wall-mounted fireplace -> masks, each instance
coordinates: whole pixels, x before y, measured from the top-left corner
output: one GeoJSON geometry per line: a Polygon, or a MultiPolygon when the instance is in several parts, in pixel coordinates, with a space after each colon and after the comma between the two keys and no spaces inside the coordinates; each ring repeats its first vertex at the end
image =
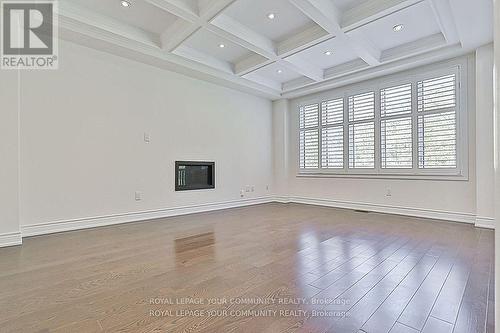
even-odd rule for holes
{"type": "Polygon", "coordinates": [[[215,189],[215,162],[184,161],[175,161],[175,191],[195,190],[206,189],[215,189]]]}

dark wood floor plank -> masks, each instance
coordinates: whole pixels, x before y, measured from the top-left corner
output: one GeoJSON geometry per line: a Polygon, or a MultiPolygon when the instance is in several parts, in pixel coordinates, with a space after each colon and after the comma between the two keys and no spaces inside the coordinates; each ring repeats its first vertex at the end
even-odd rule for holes
{"type": "MultiPolygon", "coordinates": [[[[401,282],[383,302],[362,327],[363,330],[376,333],[389,332],[392,327],[395,323],[402,312],[420,287],[423,282],[430,273],[440,262],[441,258],[438,261],[436,257],[428,256],[429,260],[429,265],[416,266],[416,269],[412,270],[401,282]]],[[[449,264],[447,259],[444,265],[449,264]]]]}
{"type": "Polygon", "coordinates": [[[486,332],[489,333],[494,333],[495,331],[495,278],[494,280],[495,261],[493,260],[490,266],[490,278],[488,294],[488,308],[487,315],[486,332]]]}
{"type": "MultiPolygon", "coordinates": [[[[399,322],[407,326],[412,327],[420,331],[422,330],[440,292],[454,264],[456,259],[460,252],[459,248],[451,248],[446,253],[442,254],[436,264],[415,293],[397,320],[399,322]]],[[[457,244],[461,244],[460,237],[456,237],[457,244]]]]}
{"type": "Polygon", "coordinates": [[[396,322],[396,323],[392,328],[390,331],[390,333],[419,333],[420,331],[404,325],[400,323],[396,322]]]}
{"type": "Polygon", "coordinates": [[[423,328],[422,333],[452,333],[453,331],[454,325],[452,324],[430,316],[425,324],[425,327],[423,328]]]}
{"type": "MultiPolygon", "coordinates": [[[[388,279],[399,276],[416,265],[430,245],[425,243],[419,245],[407,243],[389,256],[385,255],[377,259],[380,263],[374,267],[370,263],[356,267],[353,271],[336,282],[325,290],[317,294],[314,298],[318,301],[324,301],[323,306],[311,306],[312,309],[330,311],[341,314],[346,312],[365,295],[380,281],[389,274],[388,279]],[[382,257],[386,259],[381,262],[382,257]]],[[[304,331],[309,332],[321,332],[325,331],[331,327],[331,318],[323,318],[319,317],[300,322],[294,323],[293,329],[291,328],[286,332],[295,332],[298,327],[300,327],[300,332],[304,331]]],[[[344,320],[350,320],[346,318],[344,320]]]]}
{"type": "Polygon", "coordinates": [[[393,248],[395,252],[401,245],[400,242],[395,242],[392,238],[381,242],[357,254],[352,258],[350,254],[344,258],[342,264],[316,280],[310,283],[313,286],[322,289],[326,289],[336,281],[346,274],[353,270],[357,267],[366,263],[374,266],[377,264],[375,259],[383,257],[387,250],[392,251],[393,248]],[[375,255],[377,258],[373,258],[375,255]]]}
{"type": "Polygon", "coordinates": [[[442,289],[439,294],[431,312],[432,316],[447,322],[455,323],[466,286],[472,268],[475,250],[479,240],[480,231],[474,230],[465,235],[464,245],[445,282],[442,289]]]}
{"type": "MultiPolygon", "coordinates": [[[[372,315],[393,291],[411,272],[418,272],[418,274],[424,273],[430,270],[436,262],[436,257],[424,255],[414,266],[402,271],[402,275],[394,274],[389,274],[374,287],[359,301],[352,307],[348,310],[349,316],[348,318],[336,320],[328,332],[352,332],[362,328],[363,325],[372,315]]],[[[388,330],[393,326],[391,325],[388,330]]]]}
{"type": "Polygon", "coordinates": [[[488,294],[490,267],[493,259],[494,235],[486,230],[482,230],[477,251],[474,260],[474,262],[464,294],[456,322],[454,332],[459,333],[485,332],[486,328],[486,323],[488,300],[488,294]]]}

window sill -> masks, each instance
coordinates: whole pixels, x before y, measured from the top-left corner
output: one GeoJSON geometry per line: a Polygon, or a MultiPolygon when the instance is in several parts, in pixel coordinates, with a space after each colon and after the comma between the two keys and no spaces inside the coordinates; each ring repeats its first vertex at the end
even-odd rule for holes
{"type": "Polygon", "coordinates": [[[310,172],[300,172],[295,176],[298,178],[347,178],[370,179],[384,179],[407,180],[419,180],[442,181],[469,181],[468,176],[463,175],[459,174],[421,174],[417,175],[407,174],[370,174],[368,173],[364,174],[360,173],[358,174],[352,173],[346,174],[332,173],[310,172]]]}

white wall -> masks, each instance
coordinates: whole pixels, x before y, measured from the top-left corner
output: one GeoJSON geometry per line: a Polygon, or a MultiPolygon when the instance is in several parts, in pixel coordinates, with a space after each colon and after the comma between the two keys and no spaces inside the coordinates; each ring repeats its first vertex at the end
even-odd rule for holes
{"type": "Polygon", "coordinates": [[[270,101],[142,64],[67,42],[60,42],[60,69],[53,71],[31,71],[22,73],[21,160],[21,226],[29,234],[47,231],[29,227],[37,224],[78,219],[225,202],[240,200],[240,190],[246,185],[255,185],[255,192],[245,194],[245,199],[259,198],[269,195],[272,183],[272,105],[270,101]],[[174,160],[216,160],[216,190],[174,192],[174,160]],[[143,192],[143,201],[135,201],[135,190],[143,192]],[[144,131],[152,136],[149,145],[144,142],[144,131]]]}
{"type": "Polygon", "coordinates": [[[477,129],[476,136],[476,163],[477,167],[476,186],[476,204],[477,224],[485,226],[494,226],[494,133],[493,76],[493,45],[491,44],[477,49],[476,54],[476,125],[477,129]]]}
{"type": "MultiPolygon", "coordinates": [[[[290,101],[289,112],[289,119],[288,142],[281,143],[288,146],[288,170],[287,174],[288,194],[292,201],[302,202],[317,203],[334,206],[371,210],[456,220],[466,222],[474,223],[476,218],[476,184],[475,91],[475,82],[474,57],[470,56],[468,60],[468,74],[469,78],[468,93],[468,105],[469,145],[468,149],[469,161],[469,177],[467,181],[431,180],[411,180],[326,177],[298,177],[298,104],[314,99],[315,95],[304,96],[290,101]],[[391,191],[392,196],[386,196],[387,190],[391,191]]],[[[486,216],[490,216],[492,203],[488,201],[481,209],[486,216]]],[[[334,95],[334,90],[320,93],[323,95],[334,95]]],[[[492,182],[491,174],[488,179],[481,179],[482,184],[487,181],[492,182]]],[[[488,122],[482,116],[481,123],[488,122]]]]}
{"type": "Polygon", "coordinates": [[[0,99],[1,103],[0,114],[0,246],[20,244],[21,236],[19,232],[18,199],[18,165],[19,160],[18,156],[19,150],[18,130],[19,126],[18,117],[19,113],[18,102],[18,72],[13,70],[0,70],[0,99]]]}

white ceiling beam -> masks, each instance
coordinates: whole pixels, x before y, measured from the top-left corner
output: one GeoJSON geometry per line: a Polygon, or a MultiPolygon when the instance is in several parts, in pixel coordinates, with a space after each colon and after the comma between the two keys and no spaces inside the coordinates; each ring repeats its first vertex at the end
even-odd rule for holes
{"type": "Polygon", "coordinates": [[[167,11],[181,18],[190,22],[195,22],[199,21],[198,8],[194,4],[196,3],[192,1],[180,0],[143,0],[148,3],[153,5],[165,11],[167,11]]]}
{"type": "Polygon", "coordinates": [[[345,12],[342,18],[341,26],[344,31],[349,31],[354,29],[401,10],[427,0],[369,0],[371,1],[366,1],[359,5],[345,12]]]}
{"type": "Polygon", "coordinates": [[[303,88],[309,85],[315,84],[318,82],[305,77],[301,77],[299,78],[285,82],[282,85],[282,91],[285,92],[289,91],[294,89],[303,88]]]}
{"type": "Polygon", "coordinates": [[[433,35],[422,38],[416,41],[397,46],[393,48],[383,51],[381,57],[384,63],[389,62],[408,57],[431,51],[432,50],[442,48],[449,45],[441,32],[433,35]]]}
{"type": "Polygon", "coordinates": [[[274,59],[276,56],[275,44],[269,39],[257,33],[243,25],[234,19],[226,15],[218,15],[211,23],[206,25],[205,28],[220,36],[229,40],[254,52],[269,59],[274,59]]]}
{"type": "Polygon", "coordinates": [[[177,20],[175,23],[160,35],[161,46],[165,51],[170,52],[174,50],[183,42],[193,34],[200,29],[200,26],[183,20],[177,20]]]}
{"type": "Polygon", "coordinates": [[[351,61],[329,68],[325,71],[325,78],[330,79],[342,76],[348,74],[353,73],[369,68],[370,66],[360,59],[356,59],[351,61]]]}
{"type": "Polygon", "coordinates": [[[185,46],[179,46],[173,53],[178,55],[197,62],[205,64],[218,69],[227,73],[234,73],[234,69],[230,63],[219,59],[189,47],[185,46]]]}
{"type": "Polygon", "coordinates": [[[270,87],[236,76],[230,69],[227,64],[222,66],[226,69],[221,70],[197,61],[191,60],[172,53],[164,52],[158,45],[146,40],[139,35],[130,37],[125,31],[117,30],[122,26],[115,26],[116,22],[108,17],[97,15],[89,15],[93,12],[83,10],[79,7],[75,7],[69,2],[60,3],[58,14],[59,18],[58,25],[60,38],[98,50],[108,52],[117,56],[127,58],[163,69],[215,83],[223,86],[272,99],[280,98],[281,86],[270,87]]]}
{"type": "Polygon", "coordinates": [[[324,29],[331,34],[335,35],[335,36],[342,32],[340,27],[341,13],[335,6],[332,1],[328,0],[289,0],[293,4],[311,19],[324,29]]]}
{"type": "Polygon", "coordinates": [[[279,83],[275,81],[255,73],[250,73],[242,77],[249,80],[250,80],[264,86],[266,86],[276,91],[281,91],[283,86],[279,83]]]}
{"type": "Polygon", "coordinates": [[[289,0],[305,14],[333,36],[345,40],[357,54],[362,59],[370,65],[376,65],[380,64],[380,58],[381,52],[372,45],[364,40],[359,36],[351,40],[351,36],[347,36],[343,30],[340,23],[342,17],[341,13],[330,0],[289,0]]]}
{"type": "Polygon", "coordinates": [[[444,37],[449,44],[453,44],[460,41],[452,11],[450,4],[448,0],[428,0],[434,13],[439,26],[441,30],[444,37]]]}
{"type": "MultiPolygon", "coordinates": [[[[317,81],[323,80],[323,71],[312,64],[298,59],[292,61],[284,60],[277,55],[276,48],[273,41],[257,33],[243,25],[234,19],[226,15],[218,15],[211,23],[206,25],[206,28],[217,34],[242,46],[253,51],[257,54],[270,60],[279,62],[284,67],[288,69],[317,81]]],[[[262,66],[257,63],[253,63],[249,68],[256,70],[262,66]]],[[[246,68],[240,72],[246,73],[250,73],[246,68]]],[[[238,72],[242,67],[234,70],[238,72]]]]}
{"type": "Polygon", "coordinates": [[[238,60],[235,64],[235,74],[242,76],[252,72],[275,61],[270,60],[257,54],[251,54],[251,55],[242,59],[238,60]]]}
{"type": "Polygon", "coordinates": [[[313,25],[301,31],[294,34],[289,38],[278,43],[277,44],[277,52],[280,57],[286,57],[306,49],[310,47],[332,38],[330,34],[318,25],[313,25]]]}
{"type": "Polygon", "coordinates": [[[322,81],[324,78],[324,71],[310,62],[306,61],[302,57],[298,55],[293,55],[295,56],[287,58],[282,61],[278,62],[281,66],[289,69],[294,71],[315,81],[322,81]]]}
{"type": "Polygon", "coordinates": [[[69,21],[76,21],[82,24],[86,24],[90,27],[96,27],[100,29],[117,35],[135,42],[139,42],[145,45],[150,45],[156,47],[160,47],[160,41],[157,35],[129,25],[115,19],[100,14],[74,3],[66,1],[62,1],[59,5],[58,15],[69,21]]]}
{"type": "Polygon", "coordinates": [[[199,16],[198,12],[199,12],[197,0],[144,0],[146,2],[179,17],[176,22],[160,34],[160,44],[162,49],[168,52],[172,52],[203,25],[202,19],[199,16]]]}
{"type": "MultiPolygon", "coordinates": [[[[289,38],[277,44],[277,48],[278,58],[285,58],[308,48],[331,38],[332,38],[326,31],[317,25],[313,25],[295,34],[289,38]]],[[[275,61],[274,56],[272,60],[265,58],[257,54],[253,54],[240,60],[235,64],[235,71],[237,75],[244,75],[267,65],[275,61]]]]}
{"type": "Polygon", "coordinates": [[[229,6],[237,0],[198,0],[198,5],[201,18],[206,21],[210,21],[220,14],[229,6]]]}
{"type": "Polygon", "coordinates": [[[370,67],[359,72],[351,73],[343,73],[337,78],[333,76],[328,80],[310,85],[305,87],[283,92],[282,95],[283,98],[295,98],[301,96],[339,87],[375,78],[400,72],[406,70],[430,64],[449,59],[464,54],[463,48],[457,44],[425,53],[419,55],[389,63],[385,63],[376,67],[370,67]]]}
{"type": "Polygon", "coordinates": [[[356,53],[360,58],[370,65],[375,66],[381,64],[381,51],[369,40],[365,38],[362,34],[358,33],[351,32],[344,35],[339,35],[338,38],[345,39],[345,41],[356,53]]]}
{"type": "Polygon", "coordinates": [[[209,22],[215,17],[221,14],[225,8],[236,0],[145,0],[157,7],[170,12],[180,17],[176,22],[160,35],[161,47],[168,52],[175,50],[179,46],[194,33],[203,27],[209,26],[209,22]]]}
{"type": "Polygon", "coordinates": [[[180,18],[163,34],[154,34],[88,10],[89,14],[65,2],[60,4],[61,11],[59,24],[63,38],[96,48],[101,48],[116,54],[167,69],[214,82],[273,97],[283,94],[287,97],[305,93],[299,86],[309,86],[308,93],[321,89],[351,82],[350,73],[362,70],[367,73],[367,77],[384,74],[422,64],[458,55],[491,41],[491,24],[487,24],[492,10],[490,0],[370,0],[340,15],[329,0],[288,0],[300,3],[305,10],[316,15],[321,27],[329,27],[326,33],[318,26],[300,32],[289,39],[275,44],[251,30],[240,36],[241,31],[227,31],[240,24],[231,24],[220,28],[210,23],[225,15],[223,10],[235,0],[143,0],[180,18]],[[421,2],[426,1],[432,6],[442,33],[381,52],[370,46],[356,28],[421,2]],[[350,44],[363,46],[357,52],[365,51],[364,60],[372,56],[370,63],[376,64],[380,59],[383,65],[373,68],[359,59],[348,66],[340,65],[324,71],[321,83],[309,78],[321,79],[318,69],[300,61],[288,62],[287,58],[315,44],[333,37],[332,31],[340,30],[336,38],[345,38],[350,44]],[[183,41],[202,27],[253,51],[252,56],[240,59],[234,64],[211,57],[197,51],[181,49],[183,41]],[[285,67],[305,76],[282,84],[276,81],[259,77],[258,69],[273,62],[279,62],[285,67]],[[177,54],[160,49],[160,40],[167,50],[181,47],[177,54]],[[249,34],[254,37],[246,41],[249,34]],[[457,40],[452,46],[443,47],[450,44],[457,40]],[[266,85],[259,83],[267,80],[266,85]]]}

